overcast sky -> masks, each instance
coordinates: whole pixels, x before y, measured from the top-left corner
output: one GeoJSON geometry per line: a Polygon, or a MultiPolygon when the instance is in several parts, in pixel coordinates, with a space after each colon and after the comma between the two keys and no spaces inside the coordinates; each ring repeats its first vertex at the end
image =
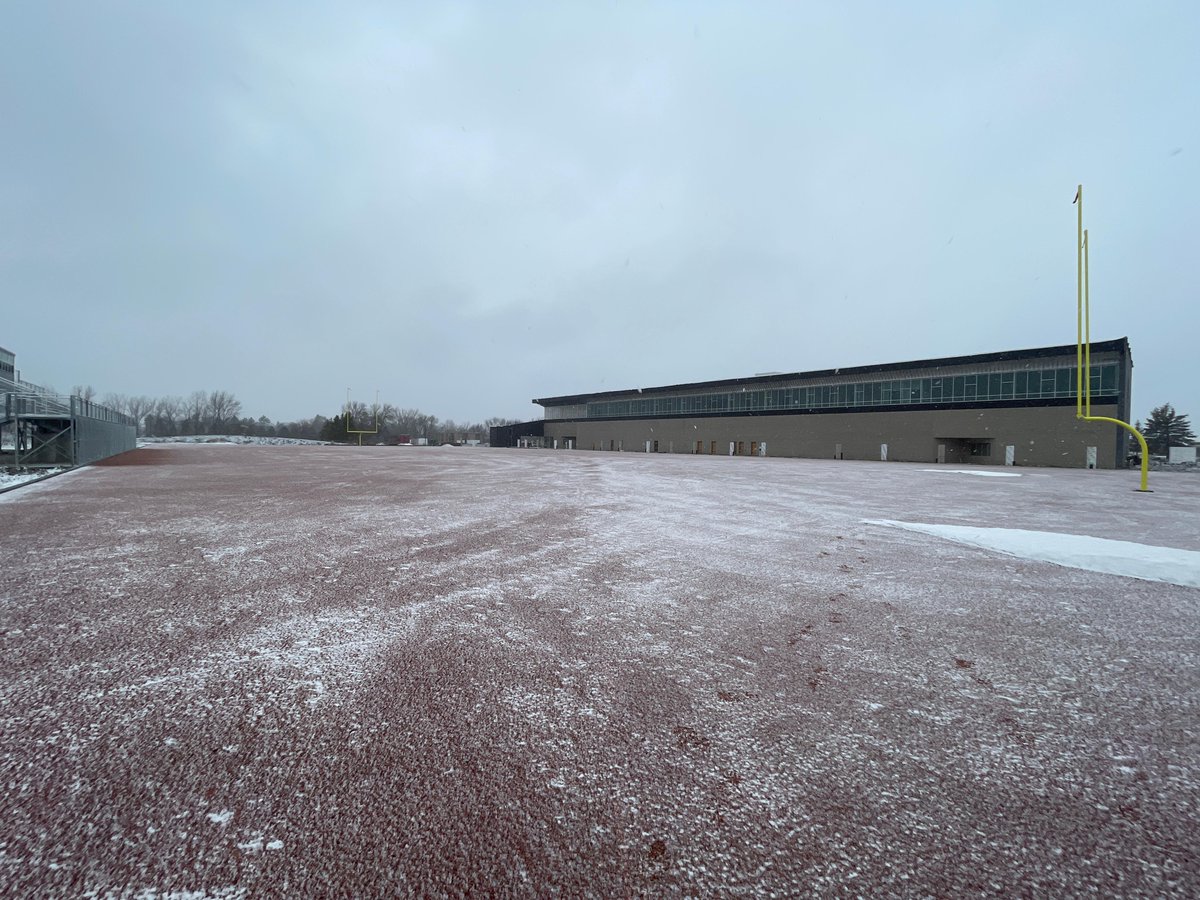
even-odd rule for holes
{"type": "Polygon", "coordinates": [[[1200,3],[542,3],[416,4],[118,3],[5,3],[0,43],[0,345],[14,351],[24,378],[65,390],[85,382],[104,392],[157,395],[232,390],[248,414],[286,420],[336,412],[347,396],[417,407],[443,418],[541,417],[532,397],[1070,343],[1075,341],[1075,184],[1084,183],[1092,262],[1093,338],[1130,337],[1134,356],[1134,416],[1166,401],[1200,421],[1200,305],[1197,290],[1200,105],[1200,3]]]}

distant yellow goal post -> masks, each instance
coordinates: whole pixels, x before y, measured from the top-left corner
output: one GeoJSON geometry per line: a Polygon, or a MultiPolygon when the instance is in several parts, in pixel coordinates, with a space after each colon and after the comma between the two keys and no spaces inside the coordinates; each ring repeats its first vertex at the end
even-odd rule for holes
{"type": "Polygon", "coordinates": [[[348,434],[358,434],[358,445],[362,447],[362,436],[366,434],[379,434],[379,421],[378,417],[379,409],[379,392],[377,389],[375,401],[372,410],[374,425],[373,429],[357,429],[351,428],[351,414],[352,408],[350,396],[352,390],[347,387],[347,397],[344,409],[345,423],[345,432],[348,434]]]}

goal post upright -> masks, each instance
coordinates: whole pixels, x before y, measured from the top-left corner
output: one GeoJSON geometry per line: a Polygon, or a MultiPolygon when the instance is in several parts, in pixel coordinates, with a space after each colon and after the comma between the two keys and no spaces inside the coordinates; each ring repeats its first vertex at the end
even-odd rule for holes
{"type": "Polygon", "coordinates": [[[1083,202],[1081,183],[1073,201],[1077,206],[1077,355],[1076,416],[1078,420],[1110,422],[1131,432],[1138,441],[1141,448],[1141,468],[1139,492],[1149,493],[1148,482],[1149,450],[1144,436],[1130,424],[1114,418],[1091,415],[1090,313],[1090,293],[1088,232],[1083,228],[1082,206],[1083,202]]]}

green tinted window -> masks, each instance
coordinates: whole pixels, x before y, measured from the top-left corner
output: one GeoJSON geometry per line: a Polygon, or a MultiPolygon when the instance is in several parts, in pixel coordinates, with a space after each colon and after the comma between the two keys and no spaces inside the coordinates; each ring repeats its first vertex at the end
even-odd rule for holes
{"type": "MultiPolygon", "coordinates": [[[[758,411],[765,409],[810,409],[973,401],[988,402],[1056,397],[1069,398],[1075,395],[1076,370],[1074,366],[1042,371],[1017,370],[1008,372],[931,378],[918,378],[729,392],[671,397],[640,398],[620,401],[594,401],[586,404],[585,413],[588,418],[616,418],[636,416],[668,416],[758,411]]],[[[1110,364],[1092,367],[1089,382],[1092,394],[1110,396],[1118,392],[1118,366],[1110,364]]]]}

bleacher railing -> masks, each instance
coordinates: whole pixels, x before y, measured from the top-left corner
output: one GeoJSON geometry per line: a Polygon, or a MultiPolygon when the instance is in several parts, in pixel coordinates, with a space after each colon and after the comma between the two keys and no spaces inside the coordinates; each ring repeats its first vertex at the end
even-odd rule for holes
{"type": "Polygon", "coordinates": [[[83,465],[134,448],[136,444],[136,422],[134,418],[104,405],[75,396],[60,395],[30,383],[0,378],[0,426],[15,428],[12,438],[13,461],[18,464],[63,464],[69,466],[83,465]],[[41,420],[37,431],[26,431],[21,421],[32,423],[41,420]]]}

